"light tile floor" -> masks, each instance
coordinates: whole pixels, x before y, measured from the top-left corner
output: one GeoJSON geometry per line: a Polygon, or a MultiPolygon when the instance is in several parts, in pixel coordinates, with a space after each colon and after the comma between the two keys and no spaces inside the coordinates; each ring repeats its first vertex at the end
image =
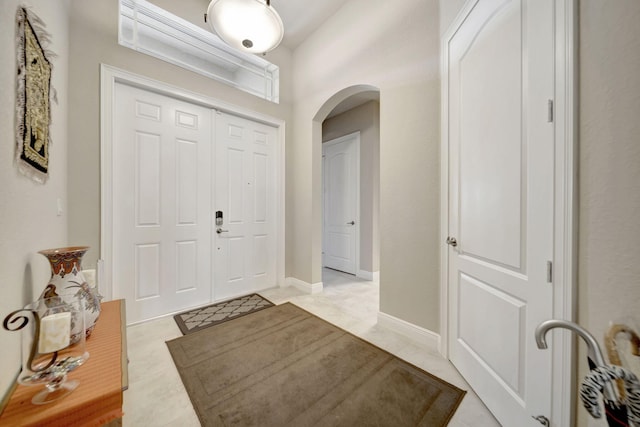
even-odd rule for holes
{"type": "MultiPolygon", "coordinates": [[[[467,393],[449,425],[456,427],[494,427],[500,425],[493,417],[453,366],[435,350],[426,350],[402,335],[377,326],[377,316],[379,305],[379,285],[375,282],[361,280],[353,276],[324,268],[323,273],[323,293],[312,295],[305,294],[293,287],[271,289],[259,293],[277,305],[289,301],[431,373],[467,391],[467,393]]],[[[127,328],[129,366],[129,388],[124,394],[124,427],[164,426],[199,427],[199,422],[166,346],[165,341],[182,336],[173,318],[169,316],[127,328]]]]}

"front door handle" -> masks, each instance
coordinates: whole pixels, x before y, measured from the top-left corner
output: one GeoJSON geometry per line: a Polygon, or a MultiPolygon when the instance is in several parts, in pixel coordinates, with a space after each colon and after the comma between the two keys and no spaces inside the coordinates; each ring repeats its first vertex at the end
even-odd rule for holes
{"type": "Polygon", "coordinates": [[[219,234],[228,232],[230,230],[223,230],[223,229],[219,227],[216,229],[216,233],[219,234]]]}

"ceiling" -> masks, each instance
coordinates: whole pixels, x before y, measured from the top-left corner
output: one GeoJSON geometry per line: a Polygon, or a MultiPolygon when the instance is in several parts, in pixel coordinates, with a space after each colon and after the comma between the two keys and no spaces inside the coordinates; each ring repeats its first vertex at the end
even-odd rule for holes
{"type": "Polygon", "coordinates": [[[271,0],[271,4],[279,14],[283,22],[285,32],[282,44],[291,50],[293,50],[298,46],[324,22],[346,3],[348,0],[271,0]]]}
{"type": "MultiPolygon", "coordinates": [[[[271,0],[271,4],[281,17],[285,31],[281,45],[293,51],[329,18],[348,2],[348,0],[271,0]]],[[[379,100],[379,92],[371,91],[358,94],[346,99],[331,111],[327,119],[372,100],[379,100]]],[[[188,16],[190,11],[185,11],[185,4],[171,0],[149,0],[160,6],[179,15],[188,16]]],[[[193,22],[210,31],[208,26],[201,17],[211,0],[201,0],[202,8],[190,12],[196,19],[189,19],[193,22]]]]}

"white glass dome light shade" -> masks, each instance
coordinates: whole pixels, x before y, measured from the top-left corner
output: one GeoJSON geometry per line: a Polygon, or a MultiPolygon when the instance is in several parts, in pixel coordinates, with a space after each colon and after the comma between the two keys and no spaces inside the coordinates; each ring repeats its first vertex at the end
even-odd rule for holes
{"type": "Polygon", "coordinates": [[[212,0],[208,7],[207,12],[208,23],[217,34],[229,45],[242,51],[253,53],[265,53],[277,47],[283,38],[284,29],[282,21],[275,9],[261,0],[212,0]]]}

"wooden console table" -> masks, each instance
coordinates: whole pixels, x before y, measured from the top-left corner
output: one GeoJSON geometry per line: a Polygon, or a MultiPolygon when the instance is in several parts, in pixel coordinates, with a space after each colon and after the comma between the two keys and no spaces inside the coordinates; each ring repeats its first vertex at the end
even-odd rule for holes
{"type": "Polygon", "coordinates": [[[90,355],[85,364],[69,374],[67,378],[78,380],[80,384],[76,390],[58,401],[43,405],[33,405],[30,400],[43,386],[30,386],[18,385],[12,393],[0,415],[0,426],[90,426],[121,425],[123,397],[123,392],[128,386],[125,308],[124,299],[102,303],[102,309],[99,319],[93,332],[86,342],[86,348],[90,355]]]}

